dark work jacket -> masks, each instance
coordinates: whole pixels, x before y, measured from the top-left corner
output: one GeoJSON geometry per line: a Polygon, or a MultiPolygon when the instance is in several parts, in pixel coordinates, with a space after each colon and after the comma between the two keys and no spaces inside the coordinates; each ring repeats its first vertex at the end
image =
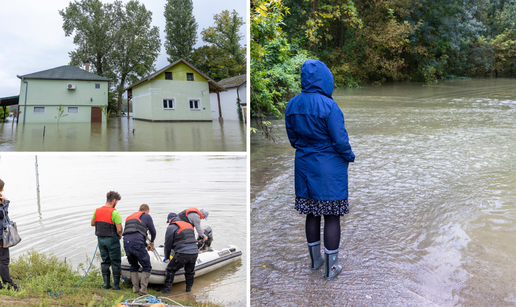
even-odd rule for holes
{"type": "Polygon", "coordinates": [[[355,156],[351,148],[345,127],[343,114],[336,102],[332,98],[333,86],[333,78],[331,73],[324,63],[317,60],[307,60],[303,65],[301,71],[301,80],[302,92],[290,100],[287,106],[285,120],[288,137],[292,147],[296,148],[295,159],[295,192],[297,197],[310,198],[318,200],[339,200],[348,198],[348,163],[354,161],[355,156]]]}
{"type": "Polygon", "coordinates": [[[198,248],[193,227],[190,223],[181,221],[176,217],[167,228],[165,238],[165,245],[164,249],[165,255],[165,259],[169,259],[170,255],[170,251],[173,249],[175,253],[184,254],[198,254],[198,248]]]}
{"type": "Polygon", "coordinates": [[[134,221],[136,219],[130,219],[131,216],[134,216],[134,214],[127,218],[124,231],[123,236],[124,241],[137,242],[146,245],[147,228],[150,234],[150,241],[154,242],[156,235],[156,230],[153,221],[152,217],[148,214],[142,213],[136,221],[138,221],[139,229],[140,231],[137,230],[138,227],[136,225],[132,225],[136,227],[132,228],[131,225],[130,220],[134,221]],[[145,230],[142,229],[145,228],[145,230]]]}

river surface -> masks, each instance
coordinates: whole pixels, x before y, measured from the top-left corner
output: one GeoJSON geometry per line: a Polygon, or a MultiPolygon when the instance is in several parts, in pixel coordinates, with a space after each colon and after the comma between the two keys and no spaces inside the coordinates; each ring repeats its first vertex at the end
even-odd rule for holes
{"type": "Polygon", "coordinates": [[[179,122],[175,123],[163,122],[149,122],[123,118],[109,118],[107,123],[80,123],[24,124],[0,123],[0,151],[131,151],[153,151],[196,152],[200,151],[225,152],[246,152],[246,128],[242,122],[227,120],[222,124],[217,120],[210,122],[179,122]]]}
{"type": "MultiPolygon", "coordinates": [[[[209,301],[229,306],[245,306],[248,292],[247,275],[248,270],[247,257],[247,156],[185,155],[99,155],[71,154],[63,155],[37,154],[40,191],[36,187],[36,156],[32,154],[7,154],[0,155],[0,177],[5,183],[4,192],[10,201],[10,218],[17,223],[22,242],[11,249],[11,257],[15,258],[31,249],[45,253],[53,253],[61,259],[71,260],[74,267],[81,263],[87,268],[96,248],[97,240],[90,222],[95,209],[105,204],[105,194],[111,190],[118,191],[122,197],[116,208],[124,219],[138,210],[141,204],[147,203],[157,231],[156,245],[163,244],[168,213],[181,211],[190,207],[209,209],[209,219],[201,221],[203,226],[211,226],[214,235],[213,248],[221,247],[232,244],[238,246],[243,252],[242,259],[195,279],[192,293],[186,294],[184,283],[174,284],[169,297],[173,299],[202,302],[209,301]]],[[[101,265],[96,257],[94,264],[97,268],[101,265]]],[[[150,286],[160,291],[163,286],[150,286]]]]}
{"type": "Polygon", "coordinates": [[[323,279],[324,268],[311,272],[304,230],[304,217],[294,210],[294,150],[288,142],[283,120],[272,121],[276,129],[277,142],[267,142],[259,134],[251,139],[251,302],[253,306],[277,305],[290,306],[516,306],[516,79],[486,79],[463,81],[446,81],[430,86],[419,84],[399,84],[335,90],[333,96],[344,113],[346,125],[356,160],[349,168],[350,213],[341,219],[340,261],[344,269],[332,282],[323,279]]]}

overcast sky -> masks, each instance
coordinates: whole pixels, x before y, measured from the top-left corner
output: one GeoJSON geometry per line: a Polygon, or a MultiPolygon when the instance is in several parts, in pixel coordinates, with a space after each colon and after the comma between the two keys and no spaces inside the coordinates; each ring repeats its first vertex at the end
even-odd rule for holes
{"type": "MultiPolygon", "coordinates": [[[[19,95],[21,80],[15,76],[28,74],[69,64],[68,52],[73,50],[77,47],[73,44],[73,36],[66,37],[62,28],[63,21],[58,11],[67,8],[71,0],[0,0],[0,98],[19,95]]],[[[247,7],[248,0],[193,0],[193,13],[198,24],[197,47],[205,45],[200,34],[202,30],[214,25],[213,16],[225,10],[231,11],[236,10],[246,23],[240,31],[244,38],[241,42],[241,46],[245,44],[246,27],[248,26],[247,7]]],[[[152,19],[152,24],[159,27],[161,41],[162,45],[161,52],[155,63],[156,69],[160,69],[168,65],[166,52],[163,46],[164,41],[165,19],[163,15],[166,0],[138,0],[149,10],[153,12],[152,19]]],[[[100,0],[104,3],[112,3],[112,0],[100,0]]],[[[125,4],[129,0],[122,0],[125,4]]]]}

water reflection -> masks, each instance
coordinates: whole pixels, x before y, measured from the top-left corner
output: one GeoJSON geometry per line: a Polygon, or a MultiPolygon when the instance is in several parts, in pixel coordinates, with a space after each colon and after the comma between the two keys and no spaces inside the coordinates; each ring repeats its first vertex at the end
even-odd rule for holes
{"type": "Polygon", "coordinates": [[[334,91],[334,97],[344,113],[352,147],[357,157],[349,171],[351,213],[342,220],[341,254],[344,271],[330,284],[321,278],[323,272],[311,272],[308,267],[303,215],[299,217],[293,208],[294,193],[293,170],[294,151],[287,142],[283,121],[274,121],[281,141],[271,144],[258,137],[252,140],[251,173],[251,292],[253,305],[282,304],[289,306],[304,305],[308,299],[312,305],[329,305],[333,302],[351,306],[387,305],[392,306],[434,305],[499,306],[516,305],[516,285],[513,281],[516,269],[513,264],[516,250],[513,243],[516,233],[516,177],[515,173],[516,141],[514,118],[516,114],[516,81],[511,79],[450,81],[431,86],[420,84],[403,84],[334,91]],[[288,217],[278,225],[275,215],[288,217]]]}
{"type": "Polygon", "coordinates": [[[122,118],[110,118],[107,123],[74,123],[13,125],[9,122],[0,125],[0,151],[216,151],[246,151],[246,130],[244,124],[238,121],[226,121],[220,124],[218,121],[194,123],[188,122],[168,123],[137,121],[124,117],[122,118]]]}

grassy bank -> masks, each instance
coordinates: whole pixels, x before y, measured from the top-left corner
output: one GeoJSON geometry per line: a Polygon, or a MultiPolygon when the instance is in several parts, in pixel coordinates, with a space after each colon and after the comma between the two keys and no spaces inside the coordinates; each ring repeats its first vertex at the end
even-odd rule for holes
{"type": "MultiPolygon", "coordinates": [[[[39,253],[32,250],[11,261],[10,268],[11,277],[21,290],[17,292],[5,289],[0,290],[0,306],[117,306],[122,301],[140,296],[132,292],[132,286],[122,281],[120,284],[121,290],[117,291],[102,289],[103,279],[99,268],[93,265],[81,285],[74,292],[73,289],[80,283],[88,269],[90,261],[88,260],[87,265],[80,264],[74,270],[72,264],[59,259],[53,254],[48,255],[39,253]],[[49,292],[57,293],[61,288],[64,293],[56,297],[49,296],[49,292]]],[[[212,303],[178,302],[183,305],[194,306],[219,306],[212,303]]],[[[159,296],[163,295],[155,289],[148,289],[150,295],[159,296]]]]}

